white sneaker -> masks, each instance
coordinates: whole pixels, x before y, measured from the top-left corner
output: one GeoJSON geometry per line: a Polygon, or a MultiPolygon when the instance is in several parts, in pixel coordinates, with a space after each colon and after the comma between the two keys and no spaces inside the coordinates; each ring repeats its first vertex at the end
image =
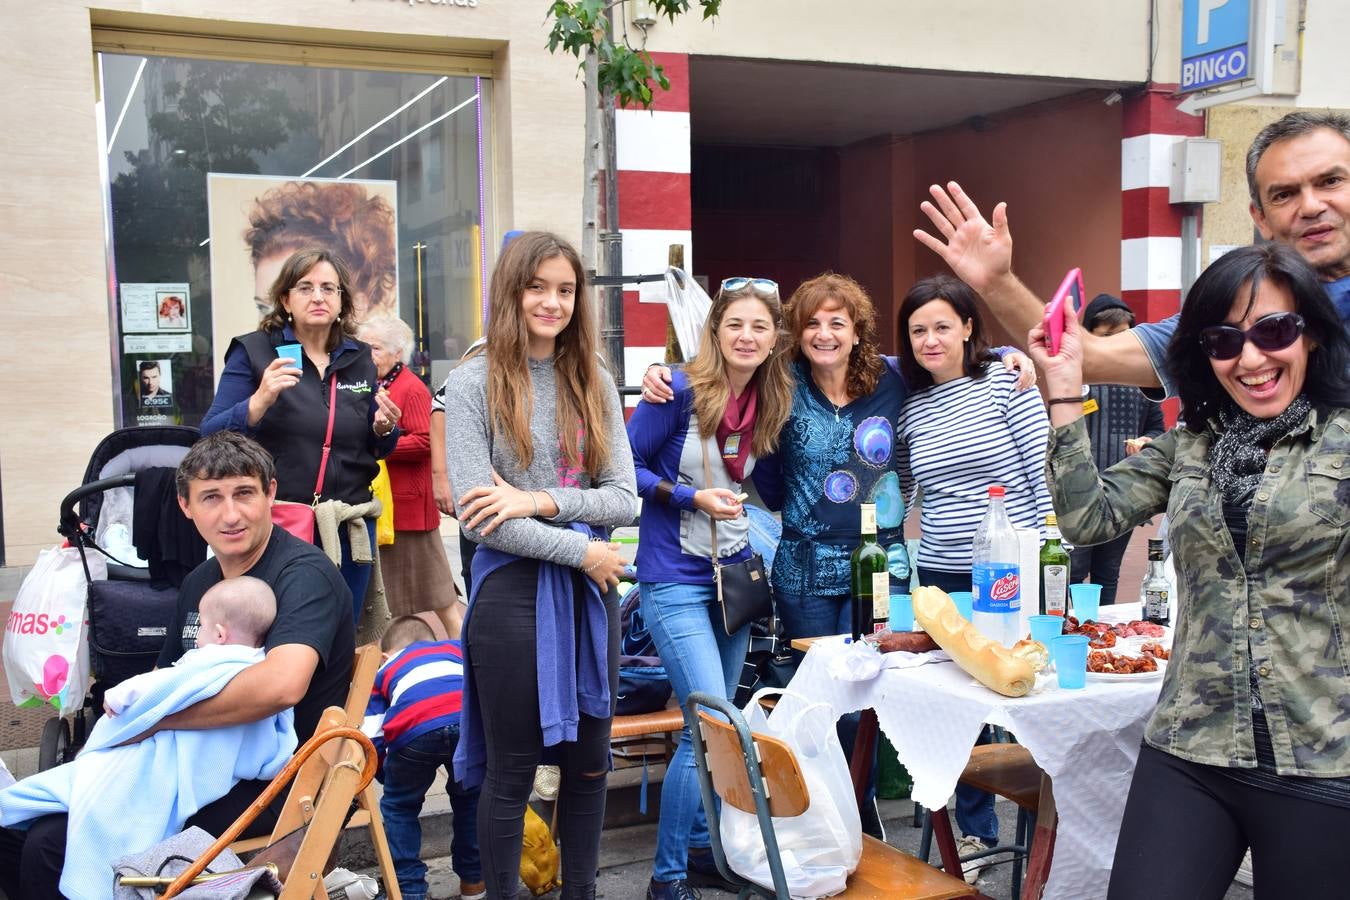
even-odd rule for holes
{"type": "Polygon", "coordinates": [[[1250,850],[1248,850],[1243,859],[1235,875],[1234,882],[1247,886],[1253,886],[1252,858],[1250,850]]]}
{"type": "MultiPolygon", "coordinates": [[[[962,862],[962,871],[964,879],[968,884],[975,884],[981,872],[994,862],[993,857],[986,856],[980,858],[962,862]]],[[[959,839],[956,846],[958,857],[963,857],[967,855],[982,852],[989,849],[989,845],[977,836],[967,835],[959,839]]]]}

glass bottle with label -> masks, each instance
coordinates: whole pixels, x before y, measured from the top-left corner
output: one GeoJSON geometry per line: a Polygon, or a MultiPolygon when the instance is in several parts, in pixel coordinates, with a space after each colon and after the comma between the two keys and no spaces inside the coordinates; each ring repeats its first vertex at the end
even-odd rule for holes
{"type": "Polygon", "coordinates": [[[1159,539],[1149,539],[1148,544],[1149,569],[1142,585],[1143,599],[1143,617],[1145,621],[1164,626],[1170,625],[1170,583],[1165,574],[1164,563],[1163,542],[1159,539]]]}
{"type": "Polygon", "coordinates": [[[1040,614],[1064,616],[1067,609],[1068,586],[1070,578],[1070,558],[1061,541],[1061,536],[1057,526],[1057,518],[1053,513],[1046,517],[1046,540],[1039,553],[1040,579],[1040,614]]]}
{"type": "Polygon", "coordinates": [[[864,503],[860,505],[861,525],[861,540],[851,556],[852,633],[854,639],[886,627],[889,616],[889,581],[888,558],[885,550],[877,540],[876,509],[875,504],[864,503]]]}

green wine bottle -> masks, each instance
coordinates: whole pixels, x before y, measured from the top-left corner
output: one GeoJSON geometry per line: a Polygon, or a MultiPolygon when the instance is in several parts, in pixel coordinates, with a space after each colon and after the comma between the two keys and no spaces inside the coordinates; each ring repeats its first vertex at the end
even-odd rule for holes
{"type": "Polygon", "coordinates": [[[1039,553],[1040,579],[1040,614],[1064,616],[1067,611],[1068,586],[1070,579],[1070,558],[1061,541],[1061,536],[1057,526],[1057,518],[1053,513],[1046,517],[1046,540],[1039,553]]]}
{"type": "Polygon", "coordinates": [[[861,524],[861,540],[851,556],[852,633],[854,640],[886,627],[889,617],[889,574],[887,553],[876,539],[876,505],[865,503],[860,506],[861,524]]]}

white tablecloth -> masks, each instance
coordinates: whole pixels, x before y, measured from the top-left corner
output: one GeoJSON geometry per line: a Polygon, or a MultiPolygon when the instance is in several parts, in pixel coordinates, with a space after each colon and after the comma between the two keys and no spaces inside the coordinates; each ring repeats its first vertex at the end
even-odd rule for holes
{"type": "MultiPolygon", "coordinates": [[[[1045,897],[1078,900],[1105,896],[1124,805],[1145,723],[1156,702],[1162,680],[1121,683],[1089,682],[1085,690],[1059,690],[1053,674],[1039,676],[1037,688],[1025,698],[1008,698],[982,687],[952,661],[901,669],[888,668],[872,681],[846,682],[832,675],[832,665],[846,650],[842,638],[829,638],[813,645],[788,689],[831,704],[838,715],[871,707],[913,780],[913,799],[927,808],[941,808],[949,801],[983,724],[999,725],[1011,731],[1052,779],[1059,820],[1057,839],[1045,897]]],[[[1103,618],[1121,620],[1135,604],[1104,612],[1103,618]]]]}

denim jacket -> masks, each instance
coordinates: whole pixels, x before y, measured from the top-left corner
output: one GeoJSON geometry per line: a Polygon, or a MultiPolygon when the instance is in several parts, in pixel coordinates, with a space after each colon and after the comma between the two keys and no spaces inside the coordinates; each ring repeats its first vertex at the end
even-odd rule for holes
{"type": "Polygon", "coordinates": [[[1245,568],[1223,519],[1221,494],[1212,484],[1208,452],[1215,435],[1212,426],[1199,433],[1176,428],[1098,476],[1083,420],[1051,430],[1047,476],[1064,537],[1088,545],[1110,539],[1166,509],[1179,582],[1174,650],[1156,707],[1144,738],[1154,748],[1200,764],[1247,768],[1256,766],[1249,699],[1249,669],[1255,667],[1279,774],[1317,777],[1350,776],[1350,569],[1346,560],[1350,534],[1350,409],[1313,410],[1305,421],[1273,446],[1250,508],[1245,568]]]}

